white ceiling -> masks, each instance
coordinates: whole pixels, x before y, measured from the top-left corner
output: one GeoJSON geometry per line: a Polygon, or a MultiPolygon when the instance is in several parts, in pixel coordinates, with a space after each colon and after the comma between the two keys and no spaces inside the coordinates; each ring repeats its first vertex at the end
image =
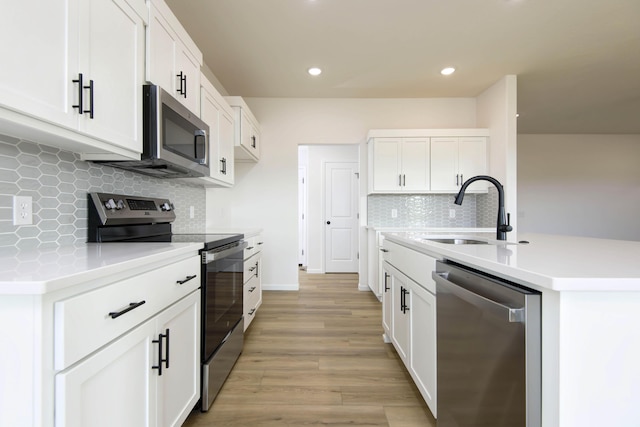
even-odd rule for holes
{"type": "Polygon", "coordinates": [[[640,133],[640,0],[165,0],[203,52],[205,62],[229,94],[247,97],[399,98],[414,97],[475,97],[508,73],[518,75],[518,133],[640,133]],[[320,77],[311,77],[305,71],[312,66],[319,66],[324,70],[320,77]],[[446,78],[438,72],[449,65],[456,67],[456,73],[446,78]]]}

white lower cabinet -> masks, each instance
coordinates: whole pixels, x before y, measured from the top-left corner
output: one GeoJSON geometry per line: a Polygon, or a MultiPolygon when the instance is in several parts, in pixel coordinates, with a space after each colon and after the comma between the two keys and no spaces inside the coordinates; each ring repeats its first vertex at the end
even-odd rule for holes
{"type": "Polygon", "coordinates": [[[71,368],[56,375],[55,384],[55,427],[80,427],[84,426],[105,427],[117,426],[130,427],[156,426],[155,414],[156,410],[155,390],[158,378],[150,368],[153,363],[153,341],[156,328],[154,321],[149,321],[135,329],[124,337],[71,368]]]}
{"type": "Polygon", "coordinates": [[[390,340],[434,416],[437,416],[436,381],[436,305],[435,284],[429,276],[434,269],[436,259],[385,240],[384,245],[387,250],[384,254],[383,273],[383,327],[385,331],[385,340],[390,340]],[[391,262],[398,264],[393,266],[391,262]]]}
{"type": "Polygon", "coordinates": [[[410,332],[410,343],[409,370],[415,383],[432,412],[436,416],[436,366],[437,361],[436,352],[436,296],[419,285],[413,283],[411,287],[410,332]]]}
{"type": "Polygon", "coordinates": [[[144,323],[106,347],[66,370],[57,374],[55,381],[56,394],[55,425],[61,427],[102,426],[107,427],[116,426],[180,426],[184,421],[199,398],[199,379],[200,299],[199,292],[195,292],[144,323]]]}
{"type": "Polygon", "coordinates": [[[246,239],[248,244],[244,251],[244,293],[243,297],[244,325],[245,332],[253,320],[258,309],[262,303],[262,289],[261,285],[262,279],[262,274],[261,251],[264,243],[261,235],[257,235],[246,239]]]}
{"type": "Polygon", "coordinates": [[[402,361],[407,365],[408,363],[410,339],[410,323],[411,297],[407,278],[396,270],[389,266],[388,268],[391,272],[391,280],[392,304],[391,339],[402,361]]]}

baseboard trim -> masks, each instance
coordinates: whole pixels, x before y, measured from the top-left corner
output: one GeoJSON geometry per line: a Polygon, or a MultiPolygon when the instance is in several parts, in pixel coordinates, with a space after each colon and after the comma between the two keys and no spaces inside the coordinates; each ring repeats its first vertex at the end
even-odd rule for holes
{"type": "Polygon", "coordinates": [[[361,291],[371,291],[370,287],[366,284],[360,284],[359,282],[358,286],[358,290],[361,291]]]}
{"type": "Polygon", "coordinates": [[[262,284],[262,290],[285,291],[298,291],[299,289],[299,285],[300,284],[297,283],[293,284],[262,284]]]}
{"type": "Polygon", "coordinates": [[[321,269],[308,269],[305,271],[309,274],[324,274],[324,271],[321,269]]]}

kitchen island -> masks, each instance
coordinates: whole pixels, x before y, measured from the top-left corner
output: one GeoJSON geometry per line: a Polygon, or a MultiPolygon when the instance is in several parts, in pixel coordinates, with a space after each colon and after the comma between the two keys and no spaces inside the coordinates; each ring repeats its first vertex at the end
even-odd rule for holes
{"type": "Polygon", "coordinates": [[[386,240],[441,260],[449,260],[538,291],[542,293],[542,425],[546,427],[605,425],[627,426],[638,425],[640,409],[636,399],[640,394],[640,295],[640,243],[576,237],[529,234],[517,236],[519,242],[501,242],[476,236],[492,244],[468,245],[456,245],[436,242],[425,239],[446,236],[423,233],[409,232],[405,233],[385,233],[386,240]]]}

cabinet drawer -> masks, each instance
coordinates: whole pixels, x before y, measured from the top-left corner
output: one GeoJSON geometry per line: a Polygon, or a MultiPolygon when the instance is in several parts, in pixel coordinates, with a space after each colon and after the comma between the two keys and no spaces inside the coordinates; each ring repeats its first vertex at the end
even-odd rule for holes
{"type": "Polygon", "coordinates": [[[249,325],[255,316],[255,314],[262,301],[262,296],[260,280],[257,276],[253,276],[244,286],[244,299],[243,303],[244,309],[244,329],[246,330],[249,325]]]}
{"type": "Polygon", "coordinates": [[[258,276],[259,270],[259,254],[255,254],[244,261],[244,273],[243,280],[245,284],[254,277],[258,276]]]}
{"type": "Polygon", "coordinates": [[[254,237],[245,238],[248,244],[247,248],[244,249],[244,259],[246,260],[250,257],[262,250],[263,241],[261,236],[252,236],[254,237]]]}
{"type": "Polygon", "coordinates": [[[182,261],[147,272],[62,301],[56,302],[54,306],[54,366],[56,370],[63,369],[84,357],[200,287],[200,257],[192,257],[182,261]]]}
{"type": "Polygon", "coordinates": [[[384,252],[384,259],[407,276],[434,294],[436,293],[435,284],[431,276],[432,272],[435,268],[436,259],[430,256],[402,246],[388,240],[385,240],[383,244],[387,252],[384,252]]]}

